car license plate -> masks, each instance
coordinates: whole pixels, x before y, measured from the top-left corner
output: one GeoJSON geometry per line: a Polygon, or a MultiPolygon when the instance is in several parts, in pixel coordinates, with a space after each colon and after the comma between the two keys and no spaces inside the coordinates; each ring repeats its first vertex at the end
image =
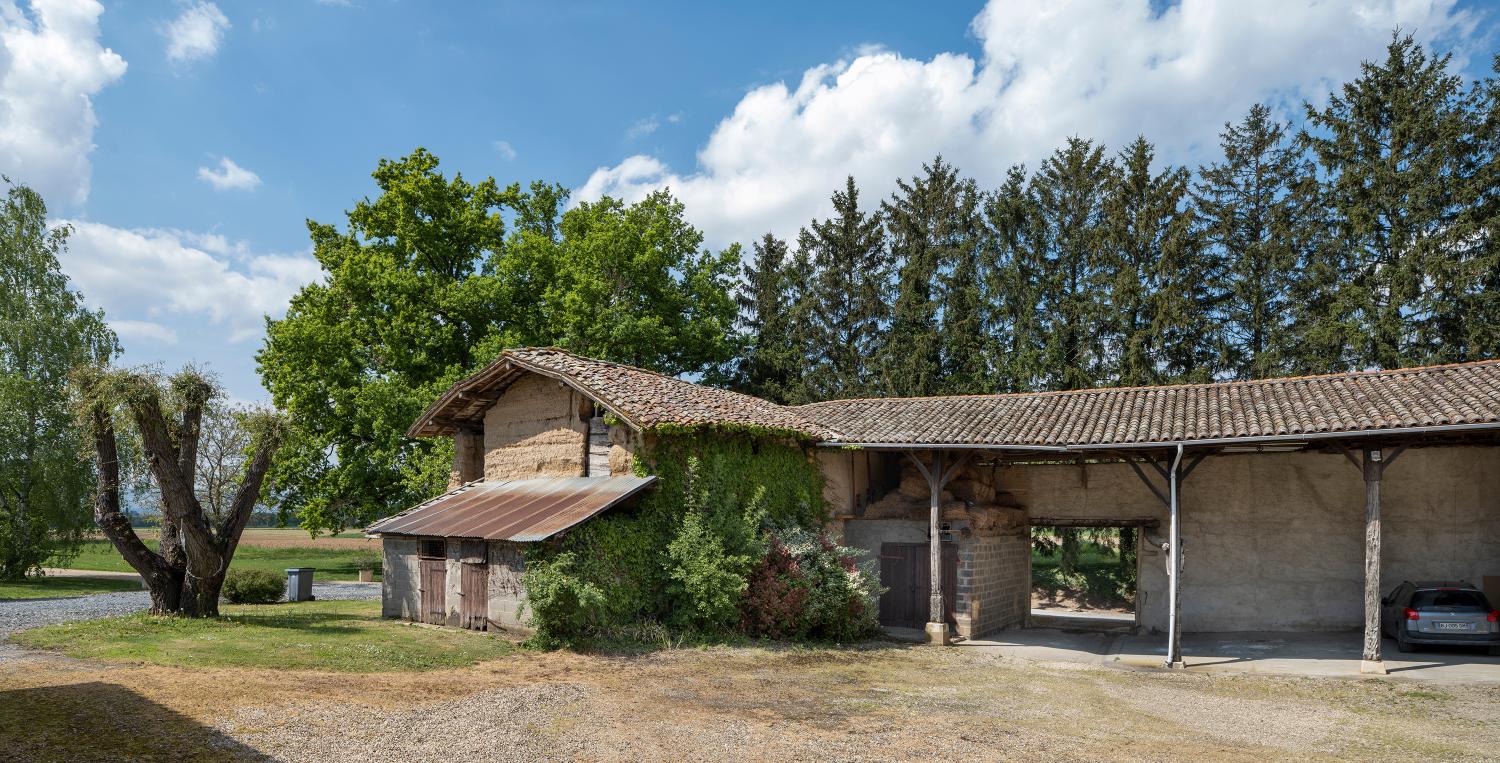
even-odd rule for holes
{"type": "Polygon", "coordinates": [[[1437,622],[1436,625],[1439,630],[1450,631],[1458,631],[1469,630],[1473,624],[1462,622],[1437,622]]]}

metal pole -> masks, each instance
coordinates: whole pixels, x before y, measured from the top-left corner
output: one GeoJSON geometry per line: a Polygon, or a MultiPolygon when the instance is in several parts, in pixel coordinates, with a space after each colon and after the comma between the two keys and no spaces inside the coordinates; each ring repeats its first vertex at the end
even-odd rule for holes
{"type": "Polygon", "coordinates": [[[1364,597],[1364,634],[1361,673],[1386,674],[1381,651],[1380,604],[1381,544],[1380,491],[1383,466],[1381,449],[1366,447],[1363,452],[1363,475],[1366,487],[1364,597]]]}
{"type": "Polygon", "coordinates": [[[943,606],[941,537],[940,524],[940,494],[942,487],[941,479],[944,474],[943,451],[936,451],[933,469],[929,478],[930,492],[930,587],[929,641],[932,637],[931,632],[937,623],[946,631],[946,620],[943,606]]]}
{"type": "Polygon", "coordinates": [[[1179,601],[1180,590],[1181,554],[1181,536],[1179,486],[1179,471],[1183,453],[1183,445],[1178,442],[1169,474],[1170,512],[1169,551],[1169,632],[1166,667],[1171,668],[1184,667],[1181,653],[1179,601]]]}

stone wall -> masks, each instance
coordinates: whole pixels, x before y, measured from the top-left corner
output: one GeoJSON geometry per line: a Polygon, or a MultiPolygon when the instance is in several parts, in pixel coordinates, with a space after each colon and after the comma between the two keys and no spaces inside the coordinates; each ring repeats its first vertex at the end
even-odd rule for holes
{"type": "Polygon", "coordinates": [[[420,570],[418,558],[418,540],[409,538],[385,537],[382,541],[383,560],[382,571],[382,613],[384,617],[412,620],[420,620],[420,570]]]}
{"type": "Polygon", "coordinates": [[[527,623],[529,614],[525,609],[525,590],[521,580],[524,569],[523,544],[504,541],[489,542],[488,618],[491,625],[516,630],[532,630],[527,623]]]}
{"type": "Polygon", "coordinates": [[[484,420],[484,476],[488,479],[516,479],[554,477],[577,477],[584,474],[589,424],[593,411],[593,403],[571,388],[553,379],[538,375],[524,375],[516,380],[486,413],[484,420]]]}

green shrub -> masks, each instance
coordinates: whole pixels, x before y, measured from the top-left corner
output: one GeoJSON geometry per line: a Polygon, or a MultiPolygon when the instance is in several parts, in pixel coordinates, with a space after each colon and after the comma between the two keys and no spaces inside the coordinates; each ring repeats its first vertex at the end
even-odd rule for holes
{"type": "Polygon", "coordinates": [[[776,638],[796,637],[838,641],[851,641],[869,636],[877,631],[878,599],[883,590],[879,585],[874,560],[857,561],[859,550],[837,545],[826,532],[814,532],[793,526],[778,529],[771,533],[768,552],[751,577],[750,588],[742,602],[741,625],[748,634],[776,638]]]}
{"type": "Polygon", "coordinates": [[[226,574],[221,593],[222,598],[233,604],[267,604],[279,602],[286,590],[286,577],[284,573],[260,569],[232,569],[226,574]]]}
{"type": "Polygon", "coordinates": [[[750,575],[766,554],[765,528],[772,525],[820,527],[825,519],[821,475],[800,444],[753,433],[660,432],[651,451],[636,458],[636,474],[655,474],[659,481],[633,508],[613,511],[571,531],[554,544],[538,544],[527,548],[525,582],[540,646],[574,643],[666,626],[679,635],[720,637],[736,631],[742,619],[740,608],[750,575]]]}
{"type": "Polygon", "coordinates": [[[522,577],[531,611],[531,623],[536,630],[537,643],[548,646],[569,642],[586,633],[590,626],[598,624],[607,600],[599,587],[578,574],[578,557],[570,552],[562,552],[548,559],[528,560],[522,577]]]}

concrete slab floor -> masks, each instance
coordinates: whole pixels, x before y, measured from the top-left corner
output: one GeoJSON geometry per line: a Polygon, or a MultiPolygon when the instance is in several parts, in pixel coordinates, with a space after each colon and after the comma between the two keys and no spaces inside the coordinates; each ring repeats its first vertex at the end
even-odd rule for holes
{"type": "MultiPolygon", "coordinates": [[[[1302,633],[1298,632],[1185,634],[1183,638],[1183,656],[1189,672],[1228,672],[1325,677],[1371,678],[1360,673],[1362,639],[1359,633],[1302,633]]],[[[1166,648],[1162,634],[1135,635],[1039,628],[1007,631],[957,644],[955,648],[972,649],[1037,661],[1086,663],[1128,669],[1162,669],[1166,648]]],[[[1454,683],[1500,683],[1500,657],[1491,657],[1478,648],[1436,647],[1413,653],[1399,653],[1393,640],[1386,639],[1382,648],[1389,679],[1454,683]]]]}

